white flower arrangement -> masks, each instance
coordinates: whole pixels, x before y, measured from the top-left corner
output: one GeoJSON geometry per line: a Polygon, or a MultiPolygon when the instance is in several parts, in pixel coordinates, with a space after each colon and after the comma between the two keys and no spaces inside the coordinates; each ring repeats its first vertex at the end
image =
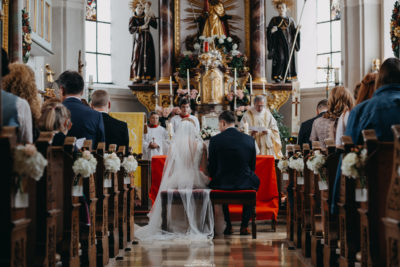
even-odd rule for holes
{"type": "Polygon", "coordinates": [[[232,42],[232,38],[230,37],[228,37],[227,40],[228,42],[232,42]]]}
{"type": "Polygon", "coordinates": [[[224,43],[224,39],[220,38],[218,40],[219,44],[223,44],[224,43]]]}
{"type": "Polygon", "coordinates": [[[232,49],[233,50],[237,50],[238,46],[237,44],[233,44],[232,49]]]}
{"type": "MultiPolygon", "coordinates": [[[[306,164],[308,168],[309,169],[315,173],[313,174],[320,174],[321,176],[322,171],[322,167],[323,167],[326,161],[326,157],[318,150],[316,150],[309,158],[306,163],[306,164]]],[[[323,178],[322,175],[321,178],[323,178]]]]}
{"type": "Polygon", "coordinates": [[[289,167],[296,170],[297,171],[302,174],[304,170],[304,164],[303,157],[301,152],[296,152],[294,155],[289,158],[289,167]]]}
{"type": "Polygon", "coordinates": [[[207,38],[205,36],[201,35],[199,38],[199,40],[205,40],[207,38]]]}
{"type": "Polygon", "coordinates": [[[117,156],[114,151],[113,153],[108,153],[104,154],[104,163],[106,172],[109,172],[114,173],[119,171],[120,170],[121,162],[118,156],[117,156]]]}
{"type": "Polygon", "coordinates": [[[195,51],[196,50],[200,50],[201,49],[201,45],[199,43],[195,43],[194,46],[195,51]]]}
{"type": "Polygon", "coordinates": [[[343,158],[342,163],[341,170],[343,175],[355,179],[360,178],[361,184],[363,188],[365,185],[365,170],[364,172],[365,165],[367,158],[367,150],[365,149],[360,150],[356,149],[354,151],[349,153],[343,158]]]}
{"type": "Polygon", "coordinates": [[[43,175],[44,170],[48,163],[41,153],[38,152],[35,146],[31,144],[24,145],[19,145],[15,148],[14,153],[14,160],[13,169],[15,173],[22,177],[28,177],[33,179],[39,181],[43,175]]]}
{"type": "Polygon", "coordinates": [[[129,173],[135,172],[138,166],[138,163],[135,158],[131,155],[129,156],[124,158],[123,163],[122,161],[122,166],[128,174],[129,173]]]}
{"type": "Polygon", "coordinates": [[[277,165],[277,166],[280,170],[283,173],[287,173],[289,169],[289,162],[287,158],[286,157],[282,157],[284,158],[280,159],[277,165]]]}
{"type": "Polygon", "coordinates": [[[214,136],[218,134],[218,131],[217,130],[210,127],[206,127],[201,130],[201,136],[203,140],[207,140],[214,136]]]}
{"type": "Polygon", "coordinates": [[[95,158],[90,152],[91,151],[85,151],[81,154],[83,155],[76,160],[75,160],[72,167],[75,175],[78,176],[82,176],[83,178],[87,178],[91,175],[95,173],[97,164],[97,160],[95,158]]]}
{"type": "Polygon", "coordinates": [[[232,56],[237,56],[241,54],[241,52],[237,50],[232,50],[231,53],[232,56]]]}

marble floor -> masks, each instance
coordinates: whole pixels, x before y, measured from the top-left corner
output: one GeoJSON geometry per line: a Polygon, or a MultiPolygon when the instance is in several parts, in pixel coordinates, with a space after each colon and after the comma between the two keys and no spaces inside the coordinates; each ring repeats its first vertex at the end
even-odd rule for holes
{"type": "MultiPolygon", "coordinates": [[[[230,236],[226,236],[216,237],[212,242],[163,241],[140,243],[134,245],[130,245],[130,251],[125,251],[122,253],[123,259],[113,262],[112,266],[120,267],[127,266],[186,266],[190,267],[199,266],[232,266],[237,267],[246,266],[311,266],[308,260],[303,258],[298,250],[289,250],[285,241],[286,235],[286,226],[278,225],[277,233],[267,232],[267,226],[258,226],[257,239],[253,240],[250,236],[241,236],[237,234],[230,236]]],[[[234,228],[236,234],[239,229],[234,228]]]]}

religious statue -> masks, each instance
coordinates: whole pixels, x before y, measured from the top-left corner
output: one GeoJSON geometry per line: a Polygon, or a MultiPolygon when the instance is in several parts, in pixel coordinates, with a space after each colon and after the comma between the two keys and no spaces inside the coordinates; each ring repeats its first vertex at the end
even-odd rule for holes
{"type": "Polygon", "coordinates": [[[204,22],[203,26],[202,35],[206,37],[219,36],[217,37],[224,36],[229,36],[229,28],[227,20],[231,18],[231,16],[226,15],[224,5],[221,0],[204,0],[204,12],[202,18],[204,22]]]}
{"type": "Polygon", "coordinates": [[[131,2],[131,8],[134,13],[129,22],[129,30],[132,35],[133,33],[133,46],[131,62],[130,79],[134,83],[139,83],[141,82],[146,83],[155,79],[156,74],[155,59],[155,52],[153,39],[150,31],[150,27],[157,28],[157,22],[154,13],[150,10],[151,5],[151,1],[140,1],[136,0],[131,2]]]}
{"type": "Polygon", "coordinates": [[[285,74],[289,61],[290,61],[290,66],[288,70],[287,77],[285,82],[297,79],[295,59],[294,55],[291,55],[291,51],[294,44],[296,52],[300,50],[300,35],[298,35],[296,41],[295,39],[297,28],[295,22],[292,18],[287,16],[287,4],[285,0],[273,0],[274,7],[276,8],[280,15],[272,18],[267,28],[268,55],[268,59],[272,59],[272,80],[278,83],[284,79],[285,74]],[[291,61],[290,56],[292,56],[291,61]]]}

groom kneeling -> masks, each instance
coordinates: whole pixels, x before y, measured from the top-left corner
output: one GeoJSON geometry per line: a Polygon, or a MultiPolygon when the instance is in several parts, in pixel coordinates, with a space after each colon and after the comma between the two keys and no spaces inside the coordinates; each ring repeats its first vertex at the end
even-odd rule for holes
{"type": "MultiPolygon", "coordinates": [[[[219,117],[219,126],[221,133],[210,139],[209,150],[208,170],[210,177],[212,177],[209,187],[213,189],[228,190],[258,190],[259,184],[259,178],[255,175],[256,153],[255,140],[251,137],[238,131],[235,127],[235,118],[233,113],[229,111],[223,111],[219,117]]],[[[248,205],[243,205],[243,211],[240,235],[249,235],[248,224],[252,213],[253,207],[248,205]]],[[[228,205],[223,205],[223,210],[226,223],[226,228],[223,234],[232,234],[232,227],[229,215],[228,205]]]]}

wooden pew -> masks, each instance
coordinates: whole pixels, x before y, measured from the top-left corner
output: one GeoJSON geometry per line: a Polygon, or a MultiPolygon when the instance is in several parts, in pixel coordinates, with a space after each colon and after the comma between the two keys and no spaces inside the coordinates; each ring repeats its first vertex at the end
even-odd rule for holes
{"type": "MultiPolygon", "coordinates": [[[[127,239],[128,235],[127,230],[127,211],[128,199],[127,201],[128,193],[128,184],[125,184],[124,180],[126,173],[123,167],[121,165],[121,169],[118,173],[118,180],[119,200],[119,237],[119,249],[123,249],[127,247],[127,239]]],[[[117,153],[122,163],[124,159],[126,149],[125,146],[119,146],[117,153]]]]}
{"type": "MultiPolygon", "coordinates": [[[[323,230],[321,210],[321,193],[318,186],[319,176],[314,174],[313,172],[310,172],[310,186],[309,199],[311,207],[310,209],[311,217],[311,261],[314,266],[323,266],[323,246],[322,242],[323,236],[323,230]]],[[[319,141],[313,141],[312,146],[314,151],[319,150],[321,151],[322,147],[319,141]]]]}
{"type": "MultiPolygon", "coordinates": [[[[133,242],[134,240],[134,221],[135,201],[135,191],[134,180],[134,176],[131,176],[131,180],[129,185],[127,185],[128,189],[127,196],[128,199],[127,204],[127,241],[129,242],[133,242]]],[[[130,147],[127,157],[131,154],[131,149],[130,147]]]]}
{"type": "Polygon", "coordinates": [[[105,151],[105,143],[101,141],[98,145],[96,153],[97,164],[96,173],[96,180],[95,178],[96,186],[97,205],[96,210],[96,228],[97,250],[97,266],[106,266],[109,261],[109,252],[108,229],[108,207],[109,197],[108,188],[104,188],[104,170],[105,170],[103,158],[105,151]]]}
{"type": "MultiPolygon", "coordinates": [[[[300,184],[300,180],[301,174],[296,171],[294,171],[295,175],[293,176],[295,177],[293,185],[293,196],[294,203],[293,210],[293,214],[294,236],[294,244],[297,248],[301,248],[302,240],[301,242],[302,231],[301,227],[302,227],[303,216],[302,211],[302,199],[301,195],[303,190],[304,178],[303,179],[303,184],[300,184]]],[[[295,144],[294,148],[294,152],[300,152],[301,150],[300,146],[295,144]]]]}
{"type": "Polygon", "coordinates": [[[327,150],[326,166],[325,171],[328,186],[328,190],[321,191],[322,207],[323,215],[322,222],[323,220],[324,238],[324,266],[337,266],[338,262],[338,258],[336,253],[338,238],[338,218],[337,214],[332,214],[330,207],[332,202],[332,198],[335,179],[339,161],[339,155],[336,151],[336,145],[334,139],[326,139],[325,142],[327,150]]]}
{"type": "Polygon", "coordinates": [[[55,147],[51,145],[54,133],[50,132],[41,132],[36,144],[38,151],[47,159],[48,163],[42,178],[36,183],[36,198],[31,200],[35,202],[35,218],[36,222],[32,228],[30,228],[30,237],[35,235],[34,244],[30,244],[32,252],[33,264],[35,266],[56,266],[57,227],[61,227],[62,230],[62,225],[57,225],[58,216],[61,214],[61,210],[57,206],[56,192],[57,186],[57,180],[63,177],[64,163],[63,164],[64,156],[62,147],[55,147]]]}
{"type": "Polygon", "coordinates": [[[0,188],[0,199],[2,207],[2,221],[4,222],[0,228],[1,239],[0,260],[1,266],[19,266],[23,267],[27,266],[27,250],[26,246],[27,242],[27,231],[30,221],[26,216],[26,208],[13,208],[12,203],[15,195],[15,191],[13,169],[13,150],[16,146],[17,127],[2,127],[0,130],[0,164],[2,185],[0,188]]]}
{"type": "Polygon", "coordinates": [[[301,195],[301,202],[302,206],[301,211],[302,215],[301,241],[302,253],[304,257],[311,257],[311,205],[309,197],[310,191],[311,175],[311,171],[307,168],[306,164],[307,158],[310,153],[310,148],[309,144],[303,144],[303,148],[304,166],[305,166],[304,171],[304,187],[303,185],[300,191],[301,195]]]}
{"type": "Polygon", "coordinates": [[[61,259],[64,266],[80,266],[79,249],[79,209],[81,205],[79,202],[79,197],[72,197],[72,186],[74,175],[72,167],[74,160],[74,155],[73,155],[76,137],[66,137],[64,144],[64,161],[63,190],[64,194],[63,209],[63,238],[61,244],[61,259]]]}
{"type": "Polygon", "coordinates": [[[386,266],[395,266],[399,264],[400,260],[399,252],[400,236],[400,167],[400,125],[391,126],[394,134],[394,142],[393,165],[390,185],[386,203],[385,217],[382,219],[385,227],[386,246],[386,266]]]}
{"type": "MultiPolygon", "coordinates": [[[[368,191],[368,201],[360,203],[359,214],[360,212],[360,232],[361,266],[386,266],[386,247],[384,227],[382,219],[384,217],[387,198],[392,174],[394,145],[393,142],[382,142],[378,140],[374,130],[362,130],[365,147],[368,152],[368,157],[365,170],[367,180],[366,183],[366,188],[368,191]]],[[[357,187],[360,188],[359,179],[357,179],[357,187]]]]}
{"type": "Polygon", "coordinates": [[[138,154],[134,154],[135,157],[138,162],[138,165],[140,169],[141,175],[140,180],[141,178],[141,182],[140,195],[141,202],[140,206],[135,208],[135,213],[139,215],[147,215],[147,214],[151,208],[151,204],[149,200],[149,195],[151,180],[151,161],[149,160],[143,160],[141,154],[137,155],[138,154]]]}
{"type": "MultiPolygon", "coordinates": [[[[82,226],[80,238],[82,250],[82,264],[86,266],[93,267],[97,266],[96,256],[97,252],[96,251],[96,207],[97,203],[96,192],[95,177],[96,176],[92,175],[88,178],[83,178],[83,191],[87,204],[89,207],[89,211],[90,225],[82,226]]],[[[85,140],[81,151],[89,151],[92,153],[92,140],[85,140]]],[[[85,221],[87,219],[82,217],[81,221],[85,221]]]]}
{"type": "MultiPolygon", "coordinates": [[[[109,208],[108,212],[109,216],[108,226],[109,232],[109,253],[111,259],[117,256],[119,252],[119,226],[118,228],[119,222],[119,201],[118,178],[118,173],[111,173],[110,176],[112,184],[109,190],[110,197],[109,204],[109,208]]],[[[116,144],[109,144],[109,153],[116,152],[116,144]]]]}
{"type": "MultiPolygon", "coordinates": [[[[293,209],[291,203],[292,201],[293,203],[293,192],[294,174],[294,170],[293,170],[289,168],[289,181],[287,181],[287,189],[288,195],[286,209],[287,209],[286,214],[286,222],[287,237],[290,242],[294,241],[294,228],[293,213],[293,209]]],[[[293,155],[294,151],[294,149],[293,145],[287,145],[286,150],[288,154],[288,158],[289,158],[293,155]]]]}
{"type": "MultiPolygon", "coordinates": [[[[356,261],[356,254],[360,248],[360,233],[358,230],[360,226],[360,219],[359,214],[357,211],[359,205],[355,200],[355,190],[356,184],[354,179],[346,177],[342,175],[340,182],[340,191],[338,203],[339,217],[339,229],[340,249],[339,266],[353,266],[356,261]]],[[[344,151],[343,158],[348,153],[349,153],[354,146],[350,136],[342,136],[342,142],[344,145],[344,151]]]]}

